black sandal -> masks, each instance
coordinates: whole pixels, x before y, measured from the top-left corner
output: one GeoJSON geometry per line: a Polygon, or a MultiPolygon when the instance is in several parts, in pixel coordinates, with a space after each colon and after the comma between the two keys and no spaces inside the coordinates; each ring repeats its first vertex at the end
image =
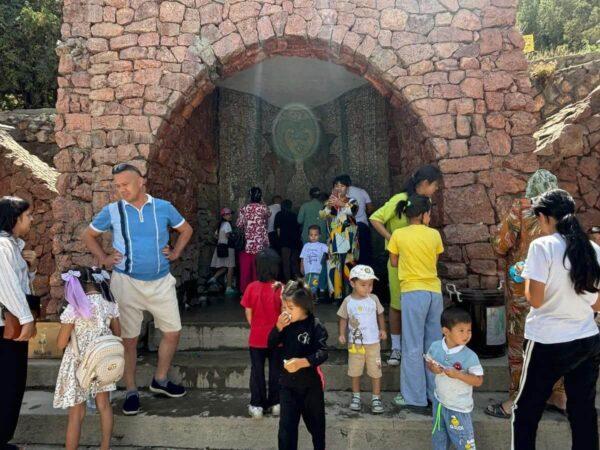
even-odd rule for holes
{"type": "Polygon", "coordinates": [[[545,406],[546,411],[549,411],[558,413],[564,416],[565,417],[567,417],[567,413],[566,409],[562,409],[552,404],[546,404],[546,408],[545,406]]]}
{"type": "Polygon", "coordinates": [[[484,410],[485,414],[486,414],[490,416],[503,419],[507,419],[511,418],[511,414],[506,413],[501,403],[497,403],[499,404],[488,405],[486,409],[484,410]]]}

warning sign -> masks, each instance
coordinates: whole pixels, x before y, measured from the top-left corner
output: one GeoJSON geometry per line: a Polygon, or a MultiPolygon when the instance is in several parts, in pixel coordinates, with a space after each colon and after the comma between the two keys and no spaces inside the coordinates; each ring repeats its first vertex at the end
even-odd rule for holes
{"type": "Polygon", "coordinates": [[[525,41],[524,50],[523,48],[524,53],[529,53],[534,51],[535,50],[534,45],[534,36],[535,35],[532,34],[528,35],[523,35],[524,43],[525,41]]]}

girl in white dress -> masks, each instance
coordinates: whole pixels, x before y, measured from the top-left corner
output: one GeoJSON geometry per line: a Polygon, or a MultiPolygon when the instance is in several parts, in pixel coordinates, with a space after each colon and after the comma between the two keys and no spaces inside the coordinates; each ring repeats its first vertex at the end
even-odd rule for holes
{"type": "Polygon", "coordinates": [[[98,337],[111,334],[121,336],[118,307],[111,295],[107,282],[108,274],[104,271],[88,268],[78,268],[62,274],[65,285],[65,295],[68,305],[60,317],[61,327],[57,341],[58,347],[65,350],[58,376],[53,404],[55,408],[69,408],[66,442],[66,450],[74,450],[78,448],[82,424],[86,411],[86,401],[90,395],[94,397],[101,420],[102,439],[100,450],[109,450],[113,424],[113,412],[108,392],[116,390],[115,384],[100,387],[93,382],[89,389],[83,389],[77,381],[76,372],[80,360],[73,348],[74,344],[71,340],[71,332],[75,333],[80,356],[84,354],[87,347],[98,337]]]}
{"type": "Polygon", "coordinates": [[[223,208],[220,213],[221,220],[218,228],[215,233],[218,240],[218,246],[214,251],[211,263],[211,268],[217,269],[214,275],[209,279],[208,284],[216,284],[219,277],[226,273],[227,275],[226,279],[227,281],[225,295],[230,296],[238,294],[233,287],[233,273],[236,265],[235,258],[235,249],[228,247],[228,240],[232,230],[231,222],[233,215],[233,211],[229,208],[223,208]],[[226,256],[219,256],[219,247],[222,247],[222,251],[226,253],[226,256]]]}

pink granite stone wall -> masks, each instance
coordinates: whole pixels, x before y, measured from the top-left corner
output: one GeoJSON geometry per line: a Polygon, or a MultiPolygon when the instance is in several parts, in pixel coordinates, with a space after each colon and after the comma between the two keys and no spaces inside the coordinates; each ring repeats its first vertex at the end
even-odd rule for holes
{"type": "Polygon", "coordinates": [[[189,154],[179,140],[199,105],[214,88],[213,80],[229,76],[276,54],[326,59],[366,78],[392,105],[398,135],[403,135],[402,160],[393,166],[402,175],[423,162],[437,161],[445,176],[444,190],[436,201],[440,226],[450,247],[444,269],[446,277],[475,286],[496,284],[497,263],[486,243],[500,211],[522,190],[528,173],[537,168],[532,135],[539,118],[539,106],[534,103],[520,33],[514,28],[517,0],[296,0],[238,1],[182,0],[176,1],[138,0],[64,0],[56,127],[56,140],[61,150],[54,160],[61,175],[59,186],[61,200],[55,211],[58,232],[55,238],[58,267],[89,258],[75,241],[78,230],[108,199],[108,183],[111,164],[132,158],[148,170],[154,187],[162,183],[164,195],[190,216],[196,214],[198,191],[179,180],[214,177],[216,160],[189,154]]]}

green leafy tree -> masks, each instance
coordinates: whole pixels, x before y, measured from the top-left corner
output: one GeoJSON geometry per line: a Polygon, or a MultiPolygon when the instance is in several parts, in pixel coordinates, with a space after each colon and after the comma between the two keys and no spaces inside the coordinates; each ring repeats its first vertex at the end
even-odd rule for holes
{"type": "Polygon", "coordinates": [[[56,43],[60,36],[61,14],[61,0],[0,0],[0,109],[5,108],[23,107],[28,108],[54,107],[56,96],[56,82],[58,58],[55,52],[56,43]]]}
{"type": "Polygon", "coordinates": [[[579,51],[584,50],[600,42],[600,3],[596,0],[520,0],[519,5],[517,20],[523,34],[533,34],[536,42],[536,50],[552,50],[561,48],[572,51],[579,51]]]}

